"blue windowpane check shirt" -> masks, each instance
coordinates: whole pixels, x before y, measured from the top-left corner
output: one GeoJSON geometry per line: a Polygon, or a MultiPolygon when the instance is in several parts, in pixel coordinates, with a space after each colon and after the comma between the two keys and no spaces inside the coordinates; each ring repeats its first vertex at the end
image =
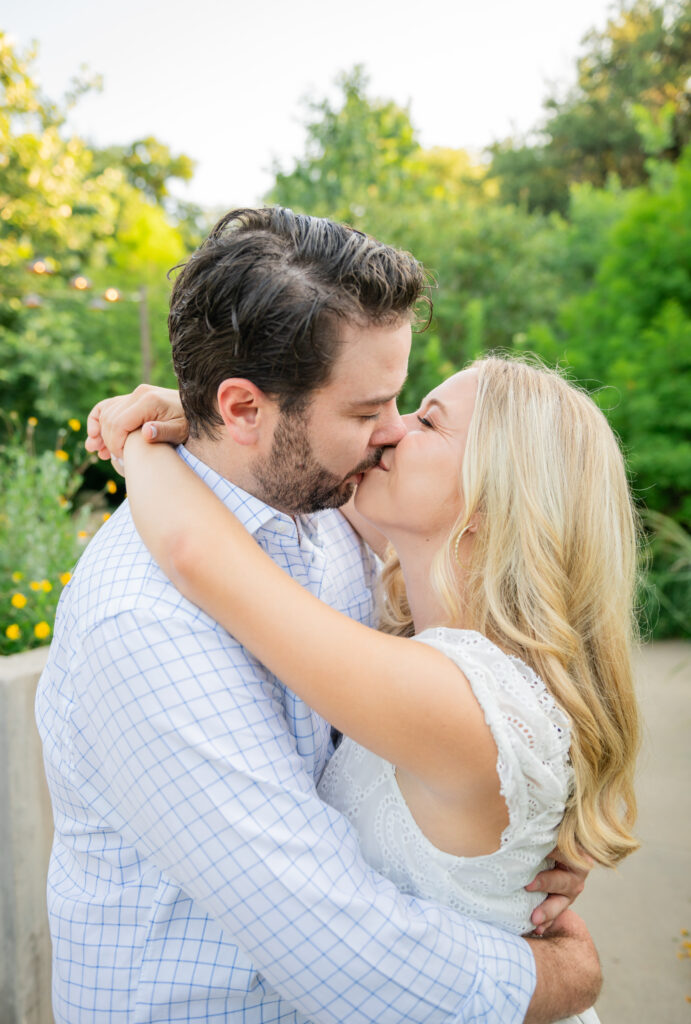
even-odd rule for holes
{"type": "MultiPolygon", "coordinates": [[[[325,1022],[514,1022],[522,1021],[535,984],[534,961],[526,942],[439,906],[403,894],[364,864],[354,832],[343,817],[319,800],[315,788],[330,750],[329,727],[214,621],[182,597],[157,567],[136,533],[126,502],[91,542],[60,601],[52,649],[37,695],[37,713],[55,819],[55,837],[48,879],[49,916],[53,943],[54,1012],[57,1024],[103,1024],[107,1022],[325,1022]]],[[[226,504],[276,562],[316,595],[359,621],[371,622],[373,562],[342,516],[333,510],[292,520],[234,486],[180,448],[180,454],[226,504]]],[[[282,608],[266,607],[267,630],[282,608]]]]}

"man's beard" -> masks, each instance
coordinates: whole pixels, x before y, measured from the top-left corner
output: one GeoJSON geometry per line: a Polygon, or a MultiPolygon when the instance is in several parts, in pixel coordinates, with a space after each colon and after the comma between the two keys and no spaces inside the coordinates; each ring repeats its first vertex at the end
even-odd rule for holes
{"type": "Polygon", "coordinates": [[[354,482],[344,482],[350,477],[370,469],[380,461],[382,448],[375,450],[372,455],[343,477],[338,476],[319,463],[313,452],[304,415],[283,413],[276,426],[271,453],[253,465],[252,472],[256,482],[256,494],[266,503],[290,514],[309,513],[328,508],[337,508],[345,504],[353,494],[356,486],[354,482]]]}

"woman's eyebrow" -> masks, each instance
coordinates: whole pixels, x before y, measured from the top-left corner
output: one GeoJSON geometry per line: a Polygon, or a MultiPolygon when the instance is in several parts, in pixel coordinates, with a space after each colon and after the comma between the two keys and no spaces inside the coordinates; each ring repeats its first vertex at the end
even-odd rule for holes
{"type": "Polygon", "coordinates": [[[419,410],[428,409],[432,406],[437,406],[443,415],[447,415],[447,409],[443,402],[433,397],[428,400],[426,398],[421,405],[419,410]]]}

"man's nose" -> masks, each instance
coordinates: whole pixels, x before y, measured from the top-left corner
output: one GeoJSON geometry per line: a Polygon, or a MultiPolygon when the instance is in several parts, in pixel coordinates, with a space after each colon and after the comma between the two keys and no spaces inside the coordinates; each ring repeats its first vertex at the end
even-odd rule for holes
{"type": "Polygon", "coordinates": [[[404,427],[406,433],[420,424],[419,423],[416,413],[412,412],[404,415],[400,417],[404,427]]]}
{"type": "Polygon", "coordinates": [[[387,411],[380,419],[375,430],[372,435],[370,441],[370,445],[374,447],[380,447],[395,446],[407,432],[406,424],[394,405],[393,409],[387,411]]]}

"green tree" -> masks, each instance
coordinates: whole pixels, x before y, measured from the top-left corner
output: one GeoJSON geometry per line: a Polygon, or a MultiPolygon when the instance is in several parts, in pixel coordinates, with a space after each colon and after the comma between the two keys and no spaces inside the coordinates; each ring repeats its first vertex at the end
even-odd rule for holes
{"type": "Polygon", "coordinates": [[[165,323],[169,286],[165,272],[184,256],[186,249],[180,229],[165,209],[166,183],[171,176],[186,177],[192,168],[187,157],[174,157],[152,137],[131,148],[130,162],[121,154],[94,151],[80,138],[64,134],[66,106],[91,84],[77,79],[68,100],[58,104],[41,95],[32,72],[33,52],[20,53],[0,33],[0,266],[3,272],[0,288],[0,402],[25,417],[40,413],[42,430],[51,431],[67,416],[83,417],[95,400],[109,392],[131,387],[142,378],[141,321],[146,319],[150,328],[155,380],[170,382],[170,361],[165,323]],[[115,285],[123,300],[113,305],[89,299],[115,285]],[[80,293],[69,287],[75,275],[91,280],[92,291],[80,293]],[[141,164],[138,174],[149,176],[140,188],[133,183],[135,156],[141,164]],[[142,285],[147,287],[148,318],[142,318],[142,285]],[[37,292],[37,299],[26,304],[29,292],[37,292]],[[43,271],[39,276],[26,273],[32,267],[43,271]]]}
{"type": "Polygon", "coordinates": [[[95,168],[104,169],[110,166],[120,167],[125,171],[127,179],[137,190],[156,203],[162,205],[169,196],[169,184],[172,179],[188,182],[193,177],[195,162],[185,154],[173,156],[168,146],[151,135],[124,146],[114,146],[95,151],[95,168]]]}
{"type": "Polygon", "coordinates": [[[572,295],[561,306],[556,325],[533,325],[522,342],[526,348],[538,352],[548,363],[559,363],[589,388],[621,439],[629,467],[634,492],[641,506],[657,515],[644,520],[652,531],[652,565],[644,598],[648,622],[657,635],[680,634],[680,609],[691,607],[688,566],[678,554],[682,540],[674,547],[658,538],[663,523],[662,535],[687,539],[691,523],[691,406],[688,399],[691,376],[691,150],[689,146],[676,165],[651,165],[651,184],[626,191],[605,192],[589,189],[575,190],[573,220],[566,237],[576,241],[572,295]],[[595,238],[581,244],[599,209],[606,211],[595,238]],[[582,267],[594,266],[590,285],[585,282],[582,267]]]}
{"type": "Polygon", "coordinates": [[[485,168],[474,163],[464,151],[438,148],[423,150],[406,111],[391,102],[368,97],[366,77],[361,67],[339,77],[341,94],[337,102],[310,102],[308,109],[306,152],[291,171],[279,170],[269,200],[304,212],[340,219],[415,254],[433,274],[434,319],[430,336],[423,335],[414,343],[409,380],[402,401],[411,405],[454,368],[488,348],[512,346],[514,335],[525,330],[532,319],[554,317],[561,295],[553,269],[563,225],[558,220],[532,216],[519,209],[499,205],[494,184],[486,182],[485,168]]]}
{"type": "Polygon", "coordinates": [[[567,211],[570,185],[588,181],[602,188],[613,174],[628,188],[647,180],[646,158],[652,154],[674,162],[691,138],[691,99],[688,83],[691,72],[691,0],[638,0],[629,7],[620,9],[602,32],[591,31],[584,39],[585,51],[578,61],[576,82],[563,96],[551,95],[544,104],[548,118],[528,139],[508,139],[491,147],[493,158],[491,172],[499,181],[502,200],[522,204],[532,209],[567,211]]]}

